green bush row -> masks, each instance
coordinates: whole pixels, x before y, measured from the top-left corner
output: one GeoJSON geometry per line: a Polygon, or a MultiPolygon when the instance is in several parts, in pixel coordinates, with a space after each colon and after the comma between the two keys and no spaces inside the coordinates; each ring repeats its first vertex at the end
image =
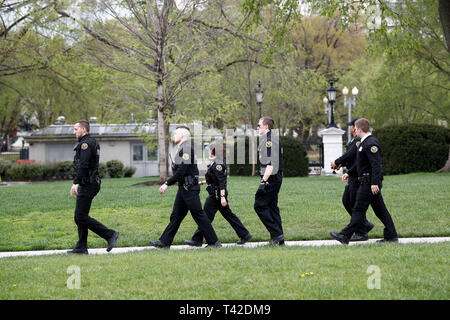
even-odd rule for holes
{"type": "MultiPolygon", "coordinates": [[[[16,164],[10,161],[0,160],[0,177],[4,180],[8,181],[27,180],[69,180],[73,179],[74,171],[72,161],[66,161],[44,164],[38,164],[34,163],[30,164],[16,164]]],[[[105,163],[99,163],[99,174],[101,178],[107,177],[108,176],[113,178],[126,177],[130,177],[135,173],[136,169],[133,167],[124,167],[123,163],[118,160],[112,160],[105,163]]]]}
{"type": "MultiPolygon", "coordinates": [[[[287,177],[302,176],[307,176],[309,172],[309,162],[304,144],[299,140],[289,136],[281,136],[280,138],[283,149],[283,175],[287,177]]],[[[249,148],[249,138],[245,138],[245,164],[237,164],[237,141],[235,142],[234,153],[235,158],[234,163],[229,165],[230,175],[239,176],[251,176],[252,172],[252,164],[250,164],[251,154],[252,148],[249,148]]],[[[256,166],[256,175],[259,175],[259,162],[256,166]]],[[[257,160],[257,154],[252,157],[257,160]]]]}
{"type": "Polygon", "coordinates": [[[433,172],[438,170],[443,167],[448,158],[450,142],[450,130],[446,128],[434,125],[424,124],[405,124],[401,125],[391,126],[375,130],[374,134],[381,144],[383,172],[385,175],[402,174],[417,172],[433,172]]]}

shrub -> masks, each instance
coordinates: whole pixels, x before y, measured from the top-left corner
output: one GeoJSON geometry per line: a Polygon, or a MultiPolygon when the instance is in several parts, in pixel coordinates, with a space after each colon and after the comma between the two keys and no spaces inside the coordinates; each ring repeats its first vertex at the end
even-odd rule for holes
{"type": "Polygon", "coordinates": [[[0,160],[0,177],[1,175],[2,179],[6,179],[6,174],[8,170],[12,165],[12,162],[7,160],[0,160]]]}
{"type": "MultiPolygon", "coordinates": [[[[287,177],[292,176],[307,176],[309,172],[309,164],[305,148],[302,142],[290,136],[281,136],[280,138],[283,149],[283,175],[287,177]]],[[[230,175],[245,176],[250,176],[252,171],[252,166],[249,162],[249,138],[245,138],[245,164],[233,164],[229,165],[230,175]]],[[[235,156],[234,163],[237,163],[237,140],[235,143],[235,156]]],[[[256,164],[256,175],[258,175],[259,164],[256,164]]]]}
{"type": "Polygon", "coordinates": [[[99,163],[98,171],[99,175],[100,178],[102,179],[107,176],[107,167],[105,163],[99,163]]]}
{"type": "Polygon", "coordinates": [[[125,167],[123,171],[124,173],[124,177],[132,177],[135,172],[136,172],[136,168],[134,167],[129,166],[125,167]]]}
{"type": "Polygon", "coordinates": [[[448,157],[450,138],[450,130],[443,127],[426,124],[406,124],[382,128],[374,130],[374,134],[381,144],[383,172],[385,174],[402,174],[416,172],[433,172],[443,167],[448,157]]]}
{"type": "Polygon", "coordinates": [[[54,179],[56,175],[57,165],[54,163],[45,163],[47,164],[42,164],[42,177],[40,177],[44,180],[54,179]]]}
{"type": "Polygon", "coordinates": [[[119,160],[111,160],[107,162],[106,163],[108,175],[112,178],[118,178],[122,177],[124,173],[123,172],[124,167],[123,163],[119,160]]]}
{"type": "Polygon", "coordinates": [[[55,165],[55,178],[57,179],[61,179],[66,180],[73,179],[74,173],[73,162],[71,161],[60,161],[62,162],[57,162],[53,165],[55,165]]]}
{"type": "Polygon", "coordinates": [[[38,180],[42,179],[43,173],[43,165],[39,164],[31,163],[33,164],[22,164],[17,166],[22,167],[22,178],[26,180],[38,180]]]}
{"type": "Polygon", "coordinates": [[[306,149],[303,143],[299,140],[290,136],[282,136],[281,140],[283,148],[283,154],[284,176],[288,177],[301,176],[308,176],[309,172],[309,161],[307,157],[306,149]]]}
{"type": "Polygon", "coordinates": [[[8,168],[5,174],[5,179],[10,180],[19,180],[23,179],[24,173],[24,165],[20,165],[14,164],[8,168]]]}

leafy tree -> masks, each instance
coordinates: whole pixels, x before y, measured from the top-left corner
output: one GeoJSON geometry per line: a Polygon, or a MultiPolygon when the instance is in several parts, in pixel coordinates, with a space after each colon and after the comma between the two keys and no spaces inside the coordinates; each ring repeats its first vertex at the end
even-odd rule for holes
{"type": "Polygon", "coordinates": [[[158,144],[160,181],[167,178],[168,132],[168,123],[175,114],[177,99],[182,90],[196,77],[202,74],[216,72],[237,63],[242,63],[246,59],[237,59],[233,56],[223,55],[219,59],[209,53],[225,38],[240,36],[239,31],[242,21],[238,21],[227,12],[226,2],[220,1],[205,2],[196,0],[187,1],[177,4],[173,0],[138,2],[129,0],[123,1],[112,0],[86,4],[86,18],[78,19],[67,10],[57,10],[59,14],[66,16],[71,21],[76,21],[93,40],[88,48],[90,56],[97,62],[111,69],[132,75],[140,79],[138,88],[130,88],[130,92],[140,90],[140,105],[156,110],[158,117],[158,144]],[[105,22],[106,16],[113,17],[105,22]]]}

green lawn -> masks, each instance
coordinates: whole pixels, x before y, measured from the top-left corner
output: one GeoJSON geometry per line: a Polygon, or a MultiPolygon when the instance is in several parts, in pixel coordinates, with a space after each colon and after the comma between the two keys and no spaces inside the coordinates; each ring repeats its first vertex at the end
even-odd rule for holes
{"type": "Polygon", "coordinates": [[[114,255],[82,256],[59,255],[43,257],[23,257],[0,259],[0,299],[169,299],[215,299],[222,300],[249,299],[268,300],[277,299],[449,299],[450,283],[448,268],[450,252],[450,243],[428,244],[401,244],[345,246],[312,248],[298,247],[227,248],[190,250],[155,250],[114,255]],[[70,266],[79,267],[79,289],[66,285],[75,283],[69,279],[73,274],[67,271],[70,266]],[[376,286],[368,287],[368,283],[377,285],[371,280],[375,275],[369,267],[379,269],[379,290],[376,286]]]}
{"type": "MultiPolygon", "coordinates": [[[[71,181],[63,182],[40,183],[21,186],[0,188],[0,251],[51,249],[72,248],[77,240],[76,226],[73,220],[75,198],[69,195],[71,181]]],[[[102,190],[92,203],[91,215],[109,227],[121,231],[117,246],[147,246],[149,239],[158,239],[168,222],[177,188],[173,185],[163,196],[157,192],[158,186],[131,186],[149,179],[127,179],[105,179],[102,184],[102,190]]],[[[385,178],[383,193],[387,206],[391,213],[400,237],[435,236],[450,236],[450,174],[410,174],[409,175],[389,176],[385,178]]],[[[338,178],[285,178],[279,197],[279,203],[286,240],[329,239],[329,231],[338,231],[349,222],[349,217],[342,205],[341,200],[344,185],[338,178]]],[[[257,187],[258,179],[249,177],[229,177],[230,205],[253,235],[252,241],[266,241],[269,236],[253,209],[254,193],[257,187]]],[[[238,240],[237,236],[219,212],[213,224],[220,240],[225,243],[238,240]]],[[[197,227],[189,214],[183,222],[173,244],[180,244],[191,236],[197,227]]],[[[382,237],[382,225],[369,208],[368,219],[377,224],[371,233],[371,237],[382,237]]],[[[88,247],[104,247],[107,242],[90,232],[88,247]]],[[[201,193],[202,202],[207,196],[204,189],[201,193]]]]}
{"type": "MultiPolygon", "coordinates": [[[[322,247],[291,247],[231,248],[188,250],[156,250],[114,255],[16,257],[0,259],[0,299],[444,299],[449,299],[450,287],[448,267],[450,243],[435,244],[400,244],[322,247]],[[68,289],[67,284],[69,266],[80,267],[81,289],[68,289]],[[376,266],[380,272],[380,289],[369,289],[366,284],[370,275],[366,272],[370,266],[376,266]]],[[[77,240],[76,226],[73,221],[75,199],[69,195],[71,181],[63,182],[41,183],[0,189],[0,251],[72,248],[77,240]]],[[[94,200],[91,215],[110,227],[121,231],[117,246],[148,246],[148,239],[158,239],[168,222],[176,190],[173,186],[163,195],[157,194],[158,187],[131,186],[148,179],[104,179],[101,193],[94,200]]],[[[392,215],[400,237],[450,236],[450,174],[411,174],[385,177],[383,193],[387,205],[392,215]]],[[[328,231],[338,231],[349,222],[349,217],[340,203],[344,185],[338,178],[285,178],[278,198],[287,240],[330,239],[328,231]]],[[[229,182],[231,207],[254,236],[253,241],[268,240],[268,234],[253,209],[254,193],[258,184],[258,178],[230,177],[229,182]]],[[[222,243],[236,241],[237,237],[226,221],[218,214],[213,224],[222,243]]],[[[191,236],[197,226],[189,215],[181,225],[174,244],[180,244],[191,236]]],[[[382,225],[370,210],[367,217],[377,225],[371,233],[371,237],[382,237],[382,225]]],[[[105,241],[90,232],[89,247],[106,247],[105,241]]],[[[206,191],[201,192],[202,201],[206,196],[206,191]]]]}

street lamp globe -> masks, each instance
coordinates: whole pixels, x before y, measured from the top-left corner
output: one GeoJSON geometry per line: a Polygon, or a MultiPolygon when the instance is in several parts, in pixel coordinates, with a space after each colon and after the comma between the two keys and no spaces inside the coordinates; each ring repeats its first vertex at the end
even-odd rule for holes
{"type": "Polygon", "coordinates": [[[328,104],[328,102],[329,102],[327,97],[325,96],[324,95],[323,102],[324,104],[328,104]]]}
{"type": "Polygon", "coordinates": [[[352,93],[355,97],[357,95],[359,91],[358,91],[357,87],[355,87],[352,89],[352,93]]]}
{"type": "Polygon", "coordinates": [[[348,95],[349,91],[347,87],[345,85],[344,88],[342,90],[343,95],[346,95],[344,96],[348,95]]]}
{"type": "Polygon", "coordinates": [[[262,88],[261,87],[261,82],[259,79],[257,88],[255,88],[255,92],[256,102],[259,104],[263,103],[264,96],[264,92],[262,88]]]}

